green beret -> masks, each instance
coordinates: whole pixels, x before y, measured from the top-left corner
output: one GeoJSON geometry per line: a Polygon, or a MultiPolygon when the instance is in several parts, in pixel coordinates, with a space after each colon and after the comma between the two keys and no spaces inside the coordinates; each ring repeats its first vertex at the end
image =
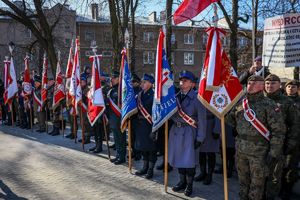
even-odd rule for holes
{"type": "Polygon", "coordinates": [[[269,74],[265,79],[265,81],[277,81],[281,82],[280,78],[276,75],[274,74],[269,74]]]}
{"type": "Polygon", "coordinates": [[[250,81],[264,81],[263,77],[258,75],[253,75],[249,77],[247,81],[249,82],[250,81]]]}
{"type": "Polygon", "coordinates": [[[290,80],[292,81],[288,81],[285,85],[286,88],[288,85],[294,85],[298,87],[299,87],[299,82],[296,80],[290,80]]]}

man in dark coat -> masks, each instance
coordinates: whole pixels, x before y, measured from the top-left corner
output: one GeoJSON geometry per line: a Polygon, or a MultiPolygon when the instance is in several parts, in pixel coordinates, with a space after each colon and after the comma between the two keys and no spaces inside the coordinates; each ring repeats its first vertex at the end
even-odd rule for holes
{"type": "Polygon", "coordinates": [[[241,74],[239,78],[240,82],[242,85],[246,85],[247,83],[248,78],[252,75],[258,75],[264,77],[268,76],[270,73],[268,69],[266,67],[262,66],[262,58],[261,56],[257,56],[254,61],[253,65],[248,70],[241,74]]]}
{"type": "Polygon", "coordinates": [[[178,107],[178,111],[172,116],[173,125],[171,126],[169,140],[169,162],[172,167],[178,168],[180,179],[177,185],[172,188],[173,191],[177,191],[184,190],[184,195],[189,196],[192,194],[193,186],[193,181],[195,173],[195,168],[198,162],[198,155],[199,153],[197,149],[204,140],[206,135],[206,114],[207,112],[205,108],[200,102],[197,97],[197,95],[193,89],[195,76],[192,72],[188,71],[182,71],[179,78],[180,80],[180,91],[177,96],[178,107]]]}
{"type": "Polygon", "coordinates": [[[143,167],[134,174],[138,175],[142,175],[146,174],[146,179],[151,179],[153,176],[153,171],[157,158],[156,133],[152,134],[152,121],[151,117],[152,113],[152,107],[154,95],[153,87],[154,79],[152,75],[144,74],[141,85],[141,90],[137,96],[138,107],[138,111],[137,116],[133,122],[134,129],[136,130],[134,147],[141,152],[143,157],[143,167]]]}
{"type": "Polygon", "coordinates": [[[119,165],[123,163],[125,163],[126,159],[125,160],[126,154],[126,134],[122,132],[121,131],[120,127],[121,123],[121,116],[119,104],[119,95],[118,91],[119,85],[119,72],[115,71],[112,73],[111,80],[112,87],[109,91],[107,97],[108,95],[109,106],[108,113],[109,119],[109,123],[111,130],[113,133],[116,150],[116,158],[111,160],[114,164],[119,165]]]}

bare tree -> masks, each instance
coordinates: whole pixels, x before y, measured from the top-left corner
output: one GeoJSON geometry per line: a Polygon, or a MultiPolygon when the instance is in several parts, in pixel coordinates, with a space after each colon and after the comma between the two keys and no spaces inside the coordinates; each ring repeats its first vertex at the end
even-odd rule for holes
{"type": "MultiPolygon", "coordinates": [[[[9,10],[0,9],[0,15],[10,17],[20,23],[27,27],[32,33],[35,37],[40,46],[46,51],[49,59],[52,70],[52,74],[55,75],[55,68],[57,61],[55,50],[54,43],[53,31],[60,19],[60,14],[63,7],[57,15],[52,15],[53,19],[50,23],[45,9],[43,9],[47,1],[43,0],[33,0],[31,5],[35,8],[31,10],[28,4],[28,1],[22,0],[22,5],[19,5],[11,1],[7,0],[1,0],[6,6],[10,8],[9,10]]],[[[63,5],[68,1],[64,0],[63,5]]]]}

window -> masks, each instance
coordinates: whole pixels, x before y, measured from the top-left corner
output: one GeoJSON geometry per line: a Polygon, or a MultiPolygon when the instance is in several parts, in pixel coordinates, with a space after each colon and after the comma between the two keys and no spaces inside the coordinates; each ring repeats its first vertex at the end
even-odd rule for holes
{"type": "Polygon", "coordinates": [[[108,43],[112,41],[112,39],[111,32],[107,31],[104,31],[103,36],[103,38],[104,42],[108,42],[108,43]]]}
{"type": "Polygon", "coordinates": [[[187,65],[193,65],[194,63],[194,53],[190,52],[185,52],[184,55],[184,64],[187,65]]]}
{"type": "Polygon", "coordinates": [[[175,53],[173,52],[171,52],[171,65],[174,65],[175,61],[175,53]]]}
{"type": "Polygon", "coordinates": [[[222,40],[222,46],[227,47],[225,46],[229,46],[230,42],[230,39],[226,37],[224,37],[220,40],[222,40]]]}
{"type": "Polygon", "coordinates": [[[176,40],[175,34],[173,33],[172,32],[171,39],[171,44],[175,44],[176,40]]]}
{"type": "Polygon", "coordinates": [[[102,56],[105,57],[111,57],[112,55],[112,51],[102,51],[102,56]]]}
{"type": "Polygon", "coordinates": [[[184,34],[184,44],[194,44],[194,36],[191,34],[184,34]]]}
{"type": "Polygon", "coordinates": [[[153,33],[151,32],[144,32],[143,37],[143,41],[147,43],[149,43],[153,41],[153,33]]]}
{"type": "Polygon", "coordinates": [[[239,39],[239,47],[243,47],[247,45],[247,41],[246,38],[242,37],[240,38],[239,39]]]}
{"type": "Polygon", "coordinates": [[[204,46],[206,46],[208,39],[208,35],[207,34],[203,34],[202,38],[202,42],[204,46]]]}
{"type": "Polygon", "coordinates": [[[144,53],[143,51],[143,63],[146,64],[154,64],[154,52],[149,51],[145,51],[144,53]]]}
{"type": "Polygon", "coordinates": [[[86,30],[85,35],[85,39],[86,41],[90,41],[95,40],[95,32],[90,30],[86,30]]]}
{"type": "Polygon", "coordinates": [[[30,29],[29,28],[25,28],[25,33],[27,38],[32,38],[32,33],[30,29]]]}

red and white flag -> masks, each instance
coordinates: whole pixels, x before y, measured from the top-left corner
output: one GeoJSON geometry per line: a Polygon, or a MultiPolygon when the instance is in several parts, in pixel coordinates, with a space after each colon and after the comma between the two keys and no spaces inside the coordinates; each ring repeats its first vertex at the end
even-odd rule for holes
{"type": "Polygon", "coordinates": [[[220,1],[218,0],[184,0],[179,6],[173,15],[175,25],[176,25],[183,22],[187,20],[189,20],[196,16],[211,4],[212,3],[220,1]]]}
{"type": "Polygon", "coordinates": [[[65,97],[65,89],[63,81],[63,75],[61,70],[60,61],[58,61],[56,70],[56,74],[54,90],[53,103],[53,109],[54,109],[59,105],[60,101],[62,101],[65,97]]]}
{"type": "MultiPolygon", "coordinates": [[[[66,101],[68,105],[69,106],[70,106],[71,98],[72,100],[70,93],[70,88],[71,78],[74,64],[73,55],[74,57],[73,52],[73,45],[72,45],[71,45],[69,53],[68,61],[67,66],[65,77],[66,79],[66,84],[67,96],[66,94],[67,101],[66,101]]],[[[73,42],[71,43],[73,44],[73,42]]]]}
{"type": "Polygon", "coordinates": [[[79,40],[77,37],[75,47],[74,63],[71,76],[71,80],[69,92],[72,100],[72,105],[74,109],[72,114],[76,114],[79,113],[78,110],[78,106],[80,106],[82,99],[82,92],[80,82],[80,72],[79,53],[79,40]]]}
{"type": "Polygon", "coordinates": [[[243,95],[243,90],[236,73],[231,65],[231,63],[224,50],[222,50],[220,38],[220,35],[225,33],[224,31],[218,28],[213,28],[208,29],[209,38],[207,46],[205,61],[200,78],[198,94],[198,98],[205,106],[208,109],[213,113],[220,118],[224,116],[235,104],[243,95]],[[215,90],[211,90],[211,86],[213,86],[215,90]],[[220,62],[215,60],[220,59],[220,62]],[[211,41],[216,40],[215,43],[211,41]],[[217,55],[218,52],[221,55],[217,55]]]}
{"type": "Polygon", "coordinates": [[[101,56],[99,55],[94,55],[96,56],[91,56],[90,59],[92,62],[92,77],[91,82],[90,89],[88,93],[88,109],[87,116],[92,127],[100,116],[101,116],[105,109],[105,106],[104,99],[101,86],[100,75],[100,60],[101,56]]]}
{"type": "Polygon", "coordinates": [[[27,97],[32,94],[32,86],[30,76],[29,60],[29,56],[27,56],[24,58],[25,68],[24,73],[22,87],[23,85],[23,93],[25,97],[27,97]]]}
{"type": "Polygon", "coordinates": [[[42,80],[41,99],[42,105],[43,107],[47,100],[48,90],[47,92],[48,82],[47,72],[48,70],[48,61],[46,55],[44,55],[43,66],[42,76],[42,80]]]}
{"type": "Polygon", "coordinates": [[[5,66],[4,83],[4,88],[5,90],[3,96],[5,105],[6,104],[11,104],[13,98],[18,91],[16,77],[16,75],[14,67],[13,57],[12,56],[10,61],[7,61],[9,60],[4,61],[5,66]]]}

